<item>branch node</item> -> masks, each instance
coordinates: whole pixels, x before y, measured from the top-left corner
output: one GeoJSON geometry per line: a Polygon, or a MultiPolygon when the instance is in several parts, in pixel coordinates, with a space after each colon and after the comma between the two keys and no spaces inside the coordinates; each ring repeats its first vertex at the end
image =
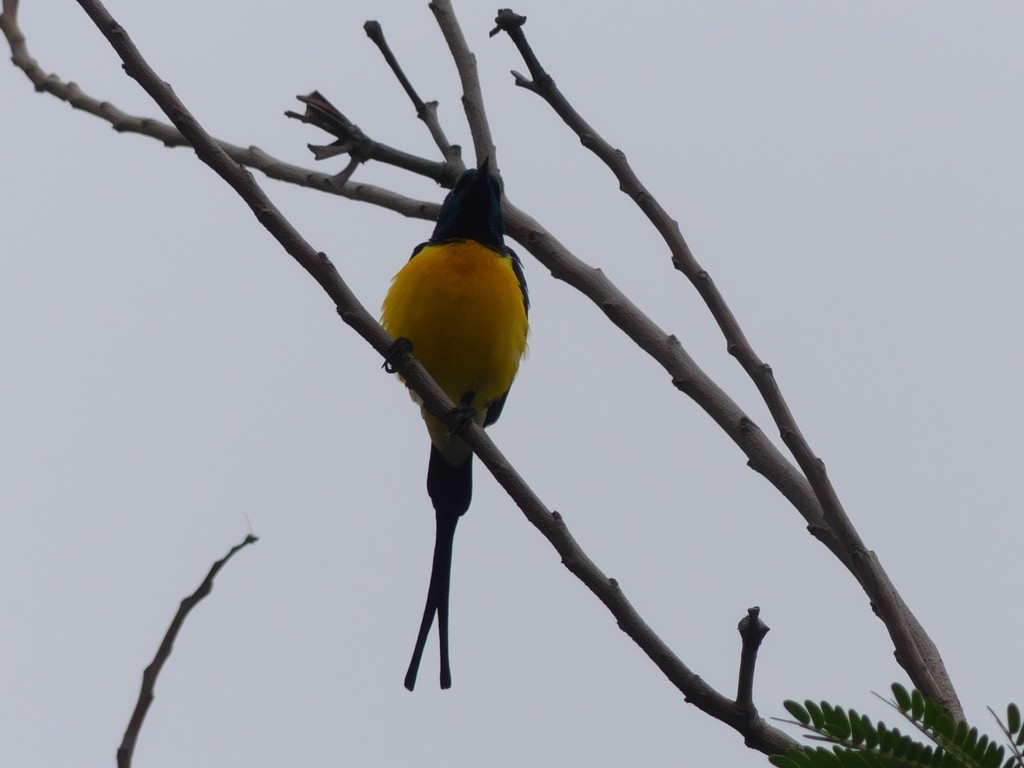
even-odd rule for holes
{"type": "Polygon", "coordinates": [[[493,37],[503,30],[510,35],[515,31],[520,30],[527,20],[526,16],[517,14],[510,9],[499,9],[495,22],[496,26],[489,32],[489,37],[493,37]]]}
{"type": "Polygon", "coordinates": [[[521,87],[534,92],[538,92],[538,88],[534,82],[516,70],[511,70],[511,74],[513,75],[516,86],[521,87]]]}
{"type": "Polygon", "coordinates": [[[330,177],[329,182],[334,189],[340,190],[349,180],[358,166],[363,160],[353,154],[349,163],[345,169],[334,176],[330,177]]]}
{"type": "MultiPolygon", "coordinates": [[[[356,165],[369,159],[374,153],[375,143],[363,134],[361,130],[316,90],[307,95],[295,97],[306,105],[306,111],[301,114],[289,110],[285,112],[286,116],[315,126],[335,136],[337,140],[328,145],[307,145],[316,160],[323,160],[342,154],[349,154],[356,165]]],[[[338,175],[343,177],[342,185],[351,176],[355,169],[350,162],[348,167],[338,175]]]]}
{"type": "Polygon", "coordinates": [[[685,394],[689,393],[693,387],[693,382],[692,378],[675,377],[671,379],[671,383],[676,389],[685,394]]]}

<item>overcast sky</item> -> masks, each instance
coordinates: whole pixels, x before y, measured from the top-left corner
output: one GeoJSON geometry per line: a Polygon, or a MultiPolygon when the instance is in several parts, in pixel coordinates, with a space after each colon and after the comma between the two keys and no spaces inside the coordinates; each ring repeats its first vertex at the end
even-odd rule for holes
{"type": "MultiPolygon", "coordinates": [[[[146,667],[178,605],[216,560],[251,530],[261,541],[240,553],[185,624],[138,745],[137,766],[588,766],[764,766],[735,733],[684,702],[479,465],[473,506],[457,534],[452,593],[452,690],[438,691],[436,636],[430,638],[416,692],[402,688],[428,577],[434,517],[423,487],[429,443],[415,406],[367,345],[338,320],[326,295],[263,230],[233,192],[188,151],[115,130],[33,88],[17,68],[0,68],[0,617],[0,764],[22,768],[111,765],[146,667]]],[[[538,54],[575,106],[629,161],[673,216],[779,382],[859,530],[940,648],[971,720],[994,732],[986,707],[1024,700],[1019,644],[1024,433],[1021,287],[1024,282],[1024,5],[1008,2],[764,2],[636,3],[557,1],[518,6],[538,54]]],[[[784,716],[783,699],[821,698],[896,719],[873,695],[903,677],[883,628],[854,582],[733,444],[590,303],[524,256],[533,304],[530,350],[493,439],[685,663],[732,697],[740,648],[735,623],[755,604],[771,629],[760,654],[754,698],[764,716],[784,716]]],[[[306,144],[326,135],[283,116],[298,94],[319,89],[373,138],[434,158],[431,139],[361,27],[377,18],[424,99],[438,99],[446,132],[472,156],[454,69],[426,3],[111,2],[110,9],[155,68],[215,136],[312,168],[306,144]]],[[[514,86],[509,69],[525,69],[507,37],[488,38],[496,8],[463,0],[455,6],[478,60],[508,195],[590,264],[601,268],[715,377],[774,440],[778,432],[689,283],[671,268],[667,251],[614,181],[537,96],[514,86]]],[[[389,281],[432,224],[258,177],[272,198],[376,313],[389,281]]],[[[22,0],[21,25],[42,67],[131,113],[162,118],[76,3],[22,0]]],[[[356,177],[439,202],[443,189],[372,164],[356,177]]]]}

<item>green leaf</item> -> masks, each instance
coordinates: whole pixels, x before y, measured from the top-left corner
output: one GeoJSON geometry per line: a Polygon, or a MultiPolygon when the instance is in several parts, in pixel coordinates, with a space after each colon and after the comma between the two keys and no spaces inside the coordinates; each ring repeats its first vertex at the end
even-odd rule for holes
{"type": "Polygon", "coordinates": [[[872,768],[873,764],[868,760],[864,754],[859,751],[853,750],[840,750],[837,754],[837,759],[844,768],[872,768]]]}
{"type": "Polygon", "coordinates": [[[797,702],[793,700],[786,700],[783,704],[784,708],[802,725],[807,726],[811,722],[811,718],[806,709],[797,702]]]}
{"type": "Polygon", "coordinates": [[[893,683],[891,689],[899,709],[904,712],[909,712],[911,709],[911,696],[903,686],[898,683],[893,683]]]}
{"type": "Polygon", "coordinates": [[[947,739],[951,739],[955,729],[955,725],[953,720],[946,712],[942,712],[935,723],[934,728],[935,732],[947,739]]]}
{"type": "Polygon", "coordinates": [[[1007,708],[1007,727],[1011,735],[1011,736],[1017,733],[1021,727],[1021,714],[1019,709],[1016,704],[1010,703],[1007,708]]]}
{"type": "MultiPolygon", "coordinates": [[[[873,749],[879,744],[879,730],[874,727],[867,715],[861,716],[861,725],[864,735],[864,744],[867,749],[873,749]]],[[[880,724],[883,729],[885,724],[880,724]]]]}
{"type": "Polygon", "coordinates": [[[913,743],[909,736],[902,736],[893,743],[892,754],[896,757],[902,757],[906,755],[912,743],[913,743]]]}
{"type": "MultiPolygon", "coordinates": [[[[789,754],[785,755],[774,754],[769,756],[769,762],[778,768],[801,768],[802,765],[807,765],[796,762],[789,754]]],[[[791,753],[799,753],[799,750],[792,750],[791,753]]]]}
{"type": "Polygon", "coordinates": [[[849,714],[850,741],[853,745],[858,746],[865,742],[866,737],[861,716],[854,710],[850,710],[849,714]]]}
{"type": "Polygon", "coordinates": [[[816,703],[810,700],[806,700],[805,705],[812,721],[815,729],[821,731],[824,725],[825,719],[822,710],[816,703]]]}
{"type": "Polygon", "coordinates": [[[914,689],[911,694],[911,714],[914,721],[921,722],[925,707],[925,701],[923,695],[916,689],[914,689]]]}
{"type": "Polygon", "coordinates": [[[879,731],[880,735],[879,746],[879,751],[886,753],[891,753],[899,739],[899,734],[898,730],[890,730],[886,729],[883,731],[880,727],[879,731]]]}
{"type": "Polygon", "coordinates": [[[956,747],[961,748],[965,742],[967,738],[969,730],[969,727],[965,721],[960,721],[957,725],[951,740],[956,747]]]}
{"type": "Polygon", "coordinates": [[[851,731],[850,723],[845,711],[839,707],[833,707],[823,702],[822,708],[826,721],[825,727],[828,734],[833,737],[841,741],[845,741],[849,738],[851,731]]]}
{"type": "Polygon", "coordinates": [[[978,737],[978,733],[977,729],[972,727],[968,732],[965,740],[963,746],[964,751],[972,753],[977,745],[978,737]]]}
{"type": "Polygon", "coordinates": [[[1002,762],[1005,752],[1003,748],[994,742],[990,742],[987,747],[984,755],[982,761],[983,768],[999,768],[1002,762]]]}
{"type": "Polygon", "coordinates": [[[770,758],[772,763],[783,768],[835,768],[841,764],[831,751],[820,748],[812,749],[807,748],[803,749],[792,749],[784,756],[777,755],[770,758]]]}
{"type": "Polygon", "coordinates": [[[1006,725],[992,713],[1010,747],[1005,747],[962,721],[956,721],[944,710],[915,689],[908,690],[895,682],[892,686],[895,707],[925,738],[913,733],[914,738],[854,710],[835,705],[823,700],[817,703],[807,699],[803,705],[791,700],[784,702],[785,709],[809,732],[807,738],[819,742],[831,742],[832,749],[806,747],[771,759],[771,763],[779,768],[1024,768],[1024,757],[1018,747],[1024,742],[1024,717],[1016,704],[1007,705],[1006,725]]]}

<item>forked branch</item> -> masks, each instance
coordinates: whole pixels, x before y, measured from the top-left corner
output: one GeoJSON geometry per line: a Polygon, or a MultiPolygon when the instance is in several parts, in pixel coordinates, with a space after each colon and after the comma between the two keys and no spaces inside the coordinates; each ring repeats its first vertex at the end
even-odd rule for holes
{"type": "MultiPolygon", "coordinates": [[[[390,341],[373,318],[358,304],[325,255],[315,252],[280,215],[240,164],[258,168],[270,177],[386,207],[408,216],[435,218],[438,206],[350,180],[351,172],[364,159],[378,159],[448,184],[455,164],[461,162],[435,120],[425,119],[446,161],[441,163],[407,155],[363,136],[354,144],[347,176],[320,174],[281,162],[254,147],[245,149],[210,138],[151,71],[125,35],[97,1],[79,0],[126,62],[126,70],[146,88],[178,127],[126,114],[43,71],[29,55],[16,19],[17,0],[4,0],[0,26],[10,44],[14,61],[37,87],[107,120],[118,130],[139,132],[176,147],[189,145],[240,193],[260,220],[336,302],[340,316],[383,355],[390,341]]],[[[810,484],[743,412],[691,359],[677,339],[656,326],[601,273],[578,259],[536,221],[506,201],[507,233],[538,258],[556,277],[569,282],[594,301],[610,319],[664,367],[675,385],[700,404],[748,456],[750,466],[770,480],[804,516],[810,529],[857,576],[893,634],[898,656],[906,668],[940,670],[936,687],[949,683],[937,653],[928,659],[931,644],[885,575],[873,554],[844,533],[841,522],[820,491],[824,470],[812,453],[800,454],[800,430],[788,431],[783,425],[792,417],[778,393],[783,419],[772,409],[785,441],[802,465],[811,459],[810,484]],[[885,615],[894,616],[906,631],[898,637],[885,615]]],[[[607,578],[576,545],[559,515],[547,511],[480,429],[470,428],[464,437],[523,510],[562,555],[563,561],[609,608],[623,627],[688,698],[707,712],[737,728],[751,746],[770,753],[790,746],[791,739],[757,719],[750,719],[743,693],[735,704],[709,688],[679,661],[633,610],[613,580],[607,578]]],[[[696,264],[676,225],[637,180],[624,158],[583,122],[557,90],[528,46],[522,49],[533,80],[517,75],[517,82],[546,97],[562,99],[563,117],[572,128],[585,127],[580,138],[607,162],[625,189],[649,216],[672,250],[674,264],[695,283],[728,339],[730,350],[753,376],[767,401],[778,390],[768,368],[753,354],[707,273],[696,264]]],[[[430,3],[457,65],[464,92],[463,101],[478,157],[494,154],[475,65],[448,0],[430,3]]],[[[453,406],[413,360],[397,367],[434,413],[442,415],[453,406]]],[[[911,674],[917,686],[948,705],[949,700],[911,674]]],[[[410,85],[406,90],[420,114],[422,104],[430,118],[430,106],[419,99],[410,85]]],[[[366,30],[387,58],[388,49],[372,28],[366,30]]],[[[349,151],[340,134],[337,152],[349,151]]],[[[959,707],[949,685],[952,705],[959,707]]]]}
{"type": "Polygon", "coordinates": [[[529,70],[531,80],[513,71],[516,84],[541,96],[590,150],[614,173],[622,189],[649,219],[668,246],[674,266],[693,283],[726,338],[728,351],[734,355],[758,388],[785,442],[812,488],[825,527],[809,518],[810,530],[830,548],[858,580],[890,634],[898,661],[921,691],[956,716],[963,716],[961,707],[938,650],[892,584],[874,553],[867,549],[846,513],[821,461],[810,448],[778,386],[770,367],[755,353],[732,312],[708,274],[696,260],[674,220],[640,181],[621,151],[616,150],[591,127],[561,93],[527,41],[523,28],[527,18],[504,8],[498,14],[492,35],[503,30],[517,47],[529,70]]]}
{"type": "MultiPolygon", "coordinates": [[[[0,27],[10,47],[12,63],[26,75],[37,91],[48,93],[77,109],[100,118],[120,133],[132,133],[156,139],[168,147],[190,147],[189,143],[174,125],[151,118],[128,114],[110,102],[91,96],[74,82],[62,80],[57,74],[48,74],[30,54],[25,36],[18,23],[18,0],[3,0],[0,27]]],[[[419,200],[367,183],[336,184],[334,176],[284,162],[255,146],[242,147],[219,139],[214,140],[234,162],[260,171],[270,178],[287,183],[310,188],[379,206],[406,216],[430,220],[436,218],[439,208],[438,203],[419,200]]],[[[445,165],[415,157],[378,142],[374,142],[381,160],[444,183],[445,165]]]]}
{"type": "MultiPolygon", "coordinates": [[[[613,579],[608,578],[577,545],[560,516],[548,510],[479,427],[469,421],[460,433],[529,519],[544,534],[560,554],[565,564],[605,603],[624,629],[693,703],[742,732],[748,745],[767,753],[783,752],[795,744],[794,740],[760,718],[738,710],[734,703],[715,691],[683,664],[634,610],[613,579]]],[[[229,158],[146,62],[125,32],[98,0],[78,0],[122,59],[126,72],[145,89],[194,147],[197,155],[233,187],[280,243],[321,285],[336,303],[340,316],[384,356],[390,347],[391,339],[359,303],[325,255],[314,250],[272,204],[248,172],[229,158]]],[[[390,362],[422,399],[429,411],[442,418],[455,407],[415,359],[407,355],[390,362]]]]}

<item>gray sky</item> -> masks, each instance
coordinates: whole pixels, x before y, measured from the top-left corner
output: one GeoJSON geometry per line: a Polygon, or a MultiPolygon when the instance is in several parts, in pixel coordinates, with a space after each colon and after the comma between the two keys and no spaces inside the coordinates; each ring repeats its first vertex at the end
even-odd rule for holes
{"type": "MultiPolygon", "coordinates": [[[[189,152],[126,134],[42,95],[11,65],[0,71],[3,244],[0,320],[0,764],[25,767],[111,764],[145,668],[178,604],[215,560],[252,530],[262,541],[238,555],[188,621],[164,673],[136,754],[138,766],[589,766],[764,765],[733,732],[683,702],[479,465],[473,506],[457,532],[452,600],[453,689],[438,691],[436,637],[431,636],[416,692],[402,688],[427,582],[434,519],[423,487],[429,440],[404,388],[379,370],[379,357],[339,321],[324,293],[269,237],[233,193],[189,152]]],[[[672,214],[777,378],[861,533],[939,646],[972,721],[994,732],[984,707],[1022,699],[1019,610],[1024,362],[1021,358],[1024,204],[1024,10],[1018,3],[640,3],[624,17],[621,3],[594,0],[518,6],[538,55],[585,118],[619,149],[672,214]]],[[[685,663],[732,696],[740,647],[734,625],[756,603],[771,628],[760,657],[754,697],[763,715],[783,715],[783,698],[824,698],[895,720],[873,695],[903,677],[882,627],[853,581],[732,443],[589,303],[524,256],[533,302],[531,348],[493,438],[685,663]]],[[[453,69],[426,3],[315,2],[289,6],[220,2],[110,4],[141,50],[215,136],[311,167],[305,144],[325,135],[281,116],[316,87],[374,138],[432,157],[430,139],[361,27],[378,18],[424,99],[438,99],[448,136],[469,148],[453,69]]],[[[693,291],[617,184],[535,95],[514,87],[508,69],[525,69],[507,37],[487,38],[495,8],[463,2],[456,7],[478,59],[508,195],[590,263],[602,269],[695,357],[774,439],[777,431],[693,291]]],[[[258,177],[275,201],[375,312],[391,278],[432,225],[258,177]]],[[[162,118],[76,4],[24,0],[20,21],[41,66],[130,112],[162,118]]],[[[443,190],[373,165],[357,177],[439,202],[443,190]]]]}

